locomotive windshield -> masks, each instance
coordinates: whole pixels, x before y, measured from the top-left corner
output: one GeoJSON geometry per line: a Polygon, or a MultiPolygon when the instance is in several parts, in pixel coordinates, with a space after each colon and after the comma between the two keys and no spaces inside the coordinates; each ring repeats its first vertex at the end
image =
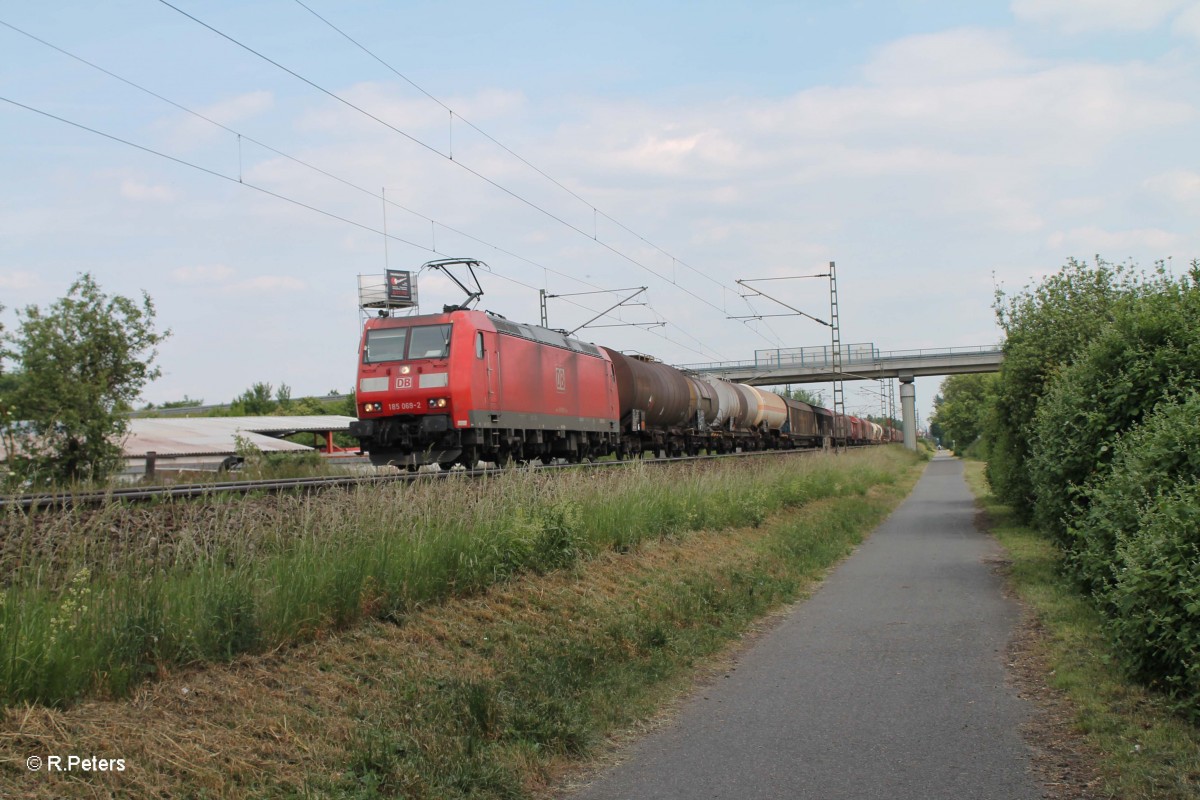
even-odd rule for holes
{"type": "Polygon", "coordinates": [[[448,354],[451,325],[422,326],[413,328],[410,338],[408,358],[412,359],[423,358],[445,358],[448,354]]]}
{"type": "Polygon", "coordinates": [[[367,339],[363,359],[364,363],[374,363],[412,359],[445,358],[448,354],[451,324],[438,325],[374,329],[367,332],[367,339]]]}

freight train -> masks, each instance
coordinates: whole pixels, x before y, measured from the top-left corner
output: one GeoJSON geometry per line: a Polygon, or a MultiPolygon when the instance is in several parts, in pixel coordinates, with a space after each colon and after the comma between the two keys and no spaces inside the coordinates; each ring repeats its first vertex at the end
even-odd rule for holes
{"type": "MultiPolygon", "coordinates": [[[[440,314],[368,319],[360,343],[356,402],[359,419],[349,428],[373,463],[411,469],[432,463],[447,468],[460,464],[564,459],[573,462],[610,455],[622,460],[649,452],[670,456],[755,450],[828,447],[834,431],[833,412],[751,386],[675,369],[648,356],[626,354],[578,340],[559,331],[511,321],[484,311],[452,308],[440,314]]],[[[849,444],[879,443],[888,435],[879,424],[846,416],[843,430],[849,444]]]]}

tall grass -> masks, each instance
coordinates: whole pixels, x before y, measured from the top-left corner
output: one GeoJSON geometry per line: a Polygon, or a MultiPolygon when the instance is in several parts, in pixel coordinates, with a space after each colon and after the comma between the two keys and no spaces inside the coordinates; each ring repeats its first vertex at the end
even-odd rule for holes
{"type": "Polygon", "coordinates": [[[557,570],[605,549],[627,550],[649,538],[679,535],[691,530],[760,524],[772,512],[820,498],[861,494],[874,484],[892,482],[907,456],[889,448],[837,457],[783,457],[664,467],[631,464],[615,469],[561,473],[515,471],[476,481],[461,479],[360,487],[315,495],[167,503],[148,508],[110,507],[55,515],[8,514],[1,521],[0,580],[0,702],[66,705],[88,695],[122,696],[140,681],[183,664],[220,661],[309,639],[367,618],[398,620],[416,608],[452,595],[474,592],[520,572],[557,570]]]}

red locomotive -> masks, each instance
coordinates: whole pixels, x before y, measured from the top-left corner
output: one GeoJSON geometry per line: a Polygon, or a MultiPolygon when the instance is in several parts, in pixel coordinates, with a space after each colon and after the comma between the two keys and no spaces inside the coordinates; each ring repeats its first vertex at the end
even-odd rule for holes
{"type": "MultiPolygon", "coordinates": [[[[499,316],[458,306],[433,315],[373,318],[365,322],[360,347],[357,389],[358,420],[349,428],[374,463],[411,469],[435,463],[447,468],[455,464],[564,459],[574,462],[611,454],[621,459],[650,451],[672,455],[825,446],[833,435],[834,415],[830,411],[750,386],[677,370],[646,356],[629,355],[587,343],[548,328],[512,322],[499,316]]],[[[849,444],[881,442],[884,429],[869,421],[847,416],[843,426],[849,444]]],[[[452,260],[430,266],[479,262],[452,260]]]]}
{"type": "Polygon", "coordinates": [[[371,319],[364,325],[357,388],[359,421],[350,428],[376,463],[410,467],[434,463],[447,467],[454,464],[539,458],[547,462],[557,457],[574,461],[614,452],[618,443],[618,399],[611,361],[602,349],[548,329],[514,323],[479,311],[460,309],[437,315],[371,319]]]}

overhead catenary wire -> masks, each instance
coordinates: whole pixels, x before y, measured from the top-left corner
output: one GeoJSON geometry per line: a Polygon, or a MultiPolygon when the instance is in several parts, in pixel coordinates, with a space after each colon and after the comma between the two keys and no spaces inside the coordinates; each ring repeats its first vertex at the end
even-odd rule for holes
{"type": "MultiPolygon", "coordinates": [[[[452,119],[458,120],[591,210],[594,217],[601,216],[658,252],[672,259],[673,265],[676,263],[719,286],[725,289],[725,284],[685,262],[612,216],[597,207],[587,199],[467,119],[436,96],[417,83],[335,24],[301,0],[293,1],[382,66],[449,113],[452,119]]],[[[678,285],[676,279],[672,276],[670,283],[678,285]]],[[[592,238],[598,239],[594,226],[592,238]]]]}
{"type": "MultiPolygon", "coordinates": [[[[440,227],[503,254],[564,278],[606,293],[613,292],[578,277],[545,265],[480,238],[387,198],[385,188],[377,193],[304,160],[289,154],[192,109],[146,87],[5,21],[0,20],[1,25],[192,116],[236,136],[239,144],[238,177],[234,178],[217,172],[51,114],[45,115],[88,131],[230,180],[244,184],[241,153],[241,144],[243,140],[344,185],[381,201],[385,208],[383,231],[379,231],[255,185],[249,187],[382,235],[386,246],[388,240],[395,240],[441,255],[436,245],[436,228],[440,227]],[[394,207],[434,225],[434,235],[431,248],[387,234],[386,211],[387,206],[394,207]]],[[[690,352],[711,358],[712,352],[702,352],[669,338],[660,337],[690,352]]],[[[703,342],[676,324],[666,322],[701,346],[705,346],[703,342]]],[[[595,313],[595,309],[576,303],[570,303],[590,313],[595,313]]],[[[38,110],[13,101],[8,101],[32,111],[38,110]]]]}
{"type": "Polygon", "coordinates": [[[426,246],[383,232],[368,225],[319,208],[240,179],[149,147],[25,104],[1,95],[0,100],[42,116],[119,143],[197,170],[202,172],[246,187],[342,222],[376,234],[384,235],[393,240],[424,250],[430,250],[426,246]]]}
{"type": "MultiPolygon", "coordinates": [[[[241,176],[232,176],[117,136],[1,95],[1,101],[78,129],[193,169],[267,195],[360,229],[424,251],[444,255],[426,245],[420,244],[301,201],[244,180],[241,176]]],[[[700,351],[653,331],[646,331],[681,348],[705,357],[712,357],[713,353],[700,351]]],[[[537,287],[509,277],[493,272],[496,277],[536,291],[537,287]]],[[[577,303],[571,303],[592,313],[596,310],[577,303]]]]}
{"type": "MultiPolygon", "coordinates": [[[[431,153],[439,156],[523,204],[596,243],[621,259],[673,285],[681,291],[717,311],[724,311],[719,306],[608,243],[595,237],[586,231],[474,169],[461,161],[384,120],[376,115],[317,83],[178,7],[167,0],[158,0],[164,5],[229,42],[283,71],[325,95],[377,122],[431,153]]],[[[773,342],[759,331],[754,332],[773,345],[781,342],[773,342]]]]}

